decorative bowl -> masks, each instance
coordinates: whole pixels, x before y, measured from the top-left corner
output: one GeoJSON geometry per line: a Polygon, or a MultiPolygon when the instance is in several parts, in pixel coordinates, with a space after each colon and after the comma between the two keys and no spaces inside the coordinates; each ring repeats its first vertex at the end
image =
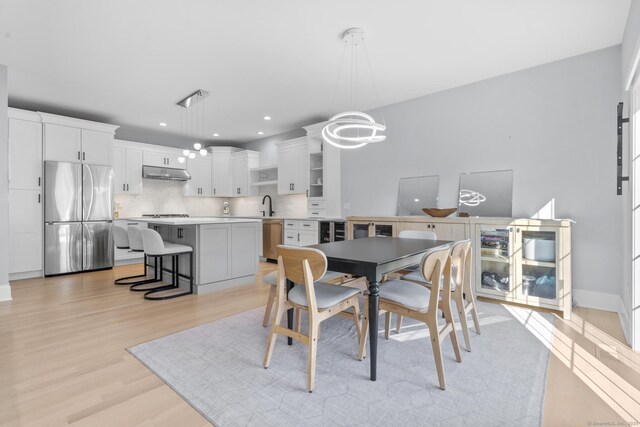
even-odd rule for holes
{"type": "Polygon", "coordinates": [[[421,209],[429,216],[443,218],[448,216],[452,214],[457,211],[457,208],[448,208],[444,209],[434,208],[425,208],[421,209]]]}

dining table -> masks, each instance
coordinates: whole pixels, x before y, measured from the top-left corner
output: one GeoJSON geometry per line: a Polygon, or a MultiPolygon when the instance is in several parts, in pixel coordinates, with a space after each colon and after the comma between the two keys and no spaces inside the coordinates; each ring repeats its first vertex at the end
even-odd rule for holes
{"type": "MultiPolygon", "coordinates": [[[[386,274],[405,269],[413,265],[419,264],[424,255],[432,249],[451,246],[452,241],[376,236],[307,246],[321,251],[325,254],[328,264],[326,269],[356,276],[362,276],[366,278],[368,283],[369,325],[369,339],[370,379],[376,382],[377,374],[377,353],[380,282],[386,274]]],[[[293,309],[288,316],[289,329],[293,327],[293,309]]]]}

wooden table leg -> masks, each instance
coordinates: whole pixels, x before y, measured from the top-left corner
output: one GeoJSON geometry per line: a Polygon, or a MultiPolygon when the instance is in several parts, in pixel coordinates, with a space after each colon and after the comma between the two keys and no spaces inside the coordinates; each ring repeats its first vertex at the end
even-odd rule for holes
{"type": "MultiPolygon", "coordinates": [[[[293,330],[293,324],[294,310],[295,309],[291,308],[287,310],[287,325],[288,329],[293,330]]],[[[294,285],[294,283],[288,279],[286,281],[287,291],[287,295],[294,285]]],[[[293,341],[294,340],[290,337],[287,338],[288,345],[292,345],[293,341]]]]}
{"type": "Polygon", "coordinates": [[[368,289],[369,293],[368,299],[369,305],[369,332],[370,350],[369,354],[370,360],[370,377],[371,381],[376,381],[377,377],[377,353],[378,331],[379,303],[379,286],[378,282],[374,280],[369,280],[369,285],[368,289]]]}

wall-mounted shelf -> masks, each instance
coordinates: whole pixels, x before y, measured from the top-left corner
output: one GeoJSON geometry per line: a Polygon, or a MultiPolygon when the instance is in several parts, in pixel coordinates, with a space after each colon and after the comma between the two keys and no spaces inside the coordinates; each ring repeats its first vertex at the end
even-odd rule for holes
{"type": "Polygon", "coordinates": [[[277,185],[278,181],[276,180],[272,180],[270,181],[266,181],[254,182],[250,185],[255,186],[262,186],[277,185]]]}
{"type": "Polygon", "coordinates": [[[250,172],[262,172],[273,171],[277,171],[278,167],[277,165],[273,165],[271,166],[267,166],[255,168],[250,169],[250,172]]]}

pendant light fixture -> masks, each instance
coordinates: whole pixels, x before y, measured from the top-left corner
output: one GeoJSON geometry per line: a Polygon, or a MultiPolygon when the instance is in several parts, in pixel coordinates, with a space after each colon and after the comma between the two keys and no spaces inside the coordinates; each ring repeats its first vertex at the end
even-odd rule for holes
{"type": "MultiPolygon", "coordinates": [[[[384,141],[387,137],[380,133],[386,130],[384,119],[382,124],[376,122],[371,115],[354,109],[333,115],[322,130],[323,140],[336,147],[343,149],[355,149],[363,147],[368,144],[384,141]]],[[[350,28],[343,33],[344,48],[341,65],[338,75],[338,81],[340,80],[341,68],[348,50],[350,54],[350,101],[352,108],[357,101],[358,89],[358,54],[359,50],[363,51],[376,98],[379,105],[379,99],[364,40],[364,31],[360,28],[350,28]]]]}
{"type": "MultiPolygon", "coordinates": [[[[205,129],[204,117],[205,118],[204,100],[210,93],[200,89],[178,102],[177,104],[181,109],[181,127],[186,135],[190,137],[194,136],[204,141],[205,129]]],[[[184,163],[188,157],[190,159],[195,159],[198,152],[201,156],[205,156],[209,153],[203,146],[201,142],[195,142],[193,145],[193,151],[186,149],[183,150],[183,156],[178,158],[179,163],[184,163]]]]}

